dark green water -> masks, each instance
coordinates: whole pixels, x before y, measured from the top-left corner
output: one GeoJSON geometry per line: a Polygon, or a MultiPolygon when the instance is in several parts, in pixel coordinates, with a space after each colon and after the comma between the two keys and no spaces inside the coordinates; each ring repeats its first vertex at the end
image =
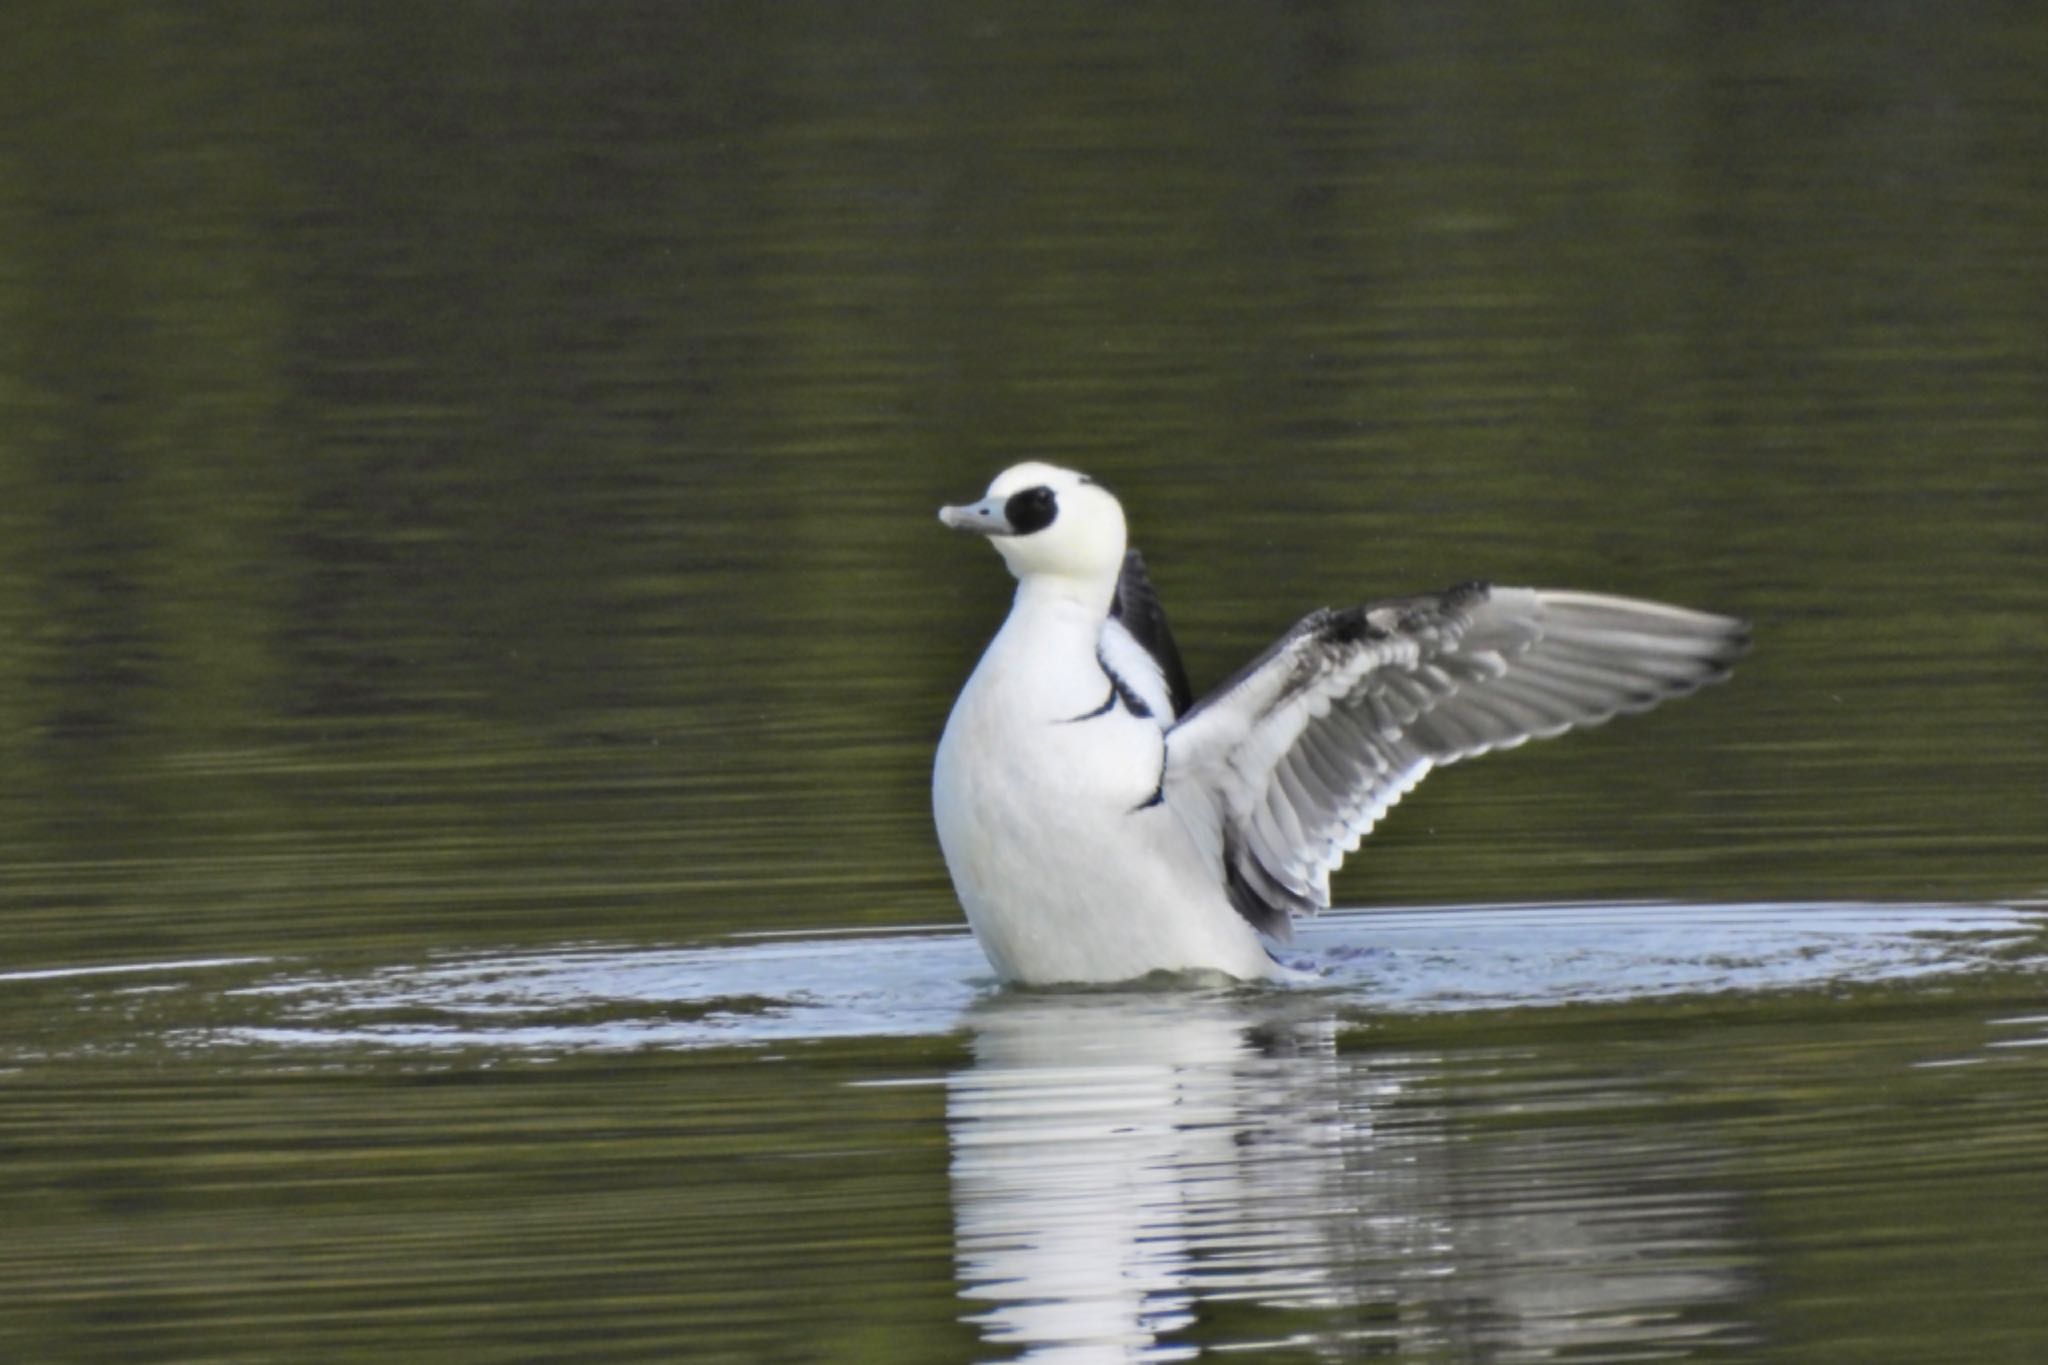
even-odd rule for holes
{"type": "Polygon", "coordinates": [[[2048,17],[2021,5],[1248,6],[376,5],[326,10],[31,4],[0,49],[0,1256],[0,1356],[27,1361],[1180,1359],[2039,1361],[2047,1352],[2048,828],[2048,17]],[[1007,593],[999,565],[932,519],[1026,456],[1085,467],[1123,495],[1198,681],[1216,681],[1309,607],[1479,577],[1636,593],[1752,617],[1758,646],[1732,684],[1644,719],[1441,773],[1402,805],[1337,883],[1346,914],[1304,936],[1323,986],[1264,994],[1005,995],[961,936],[926,812],[930,746],[1007,593]]]}

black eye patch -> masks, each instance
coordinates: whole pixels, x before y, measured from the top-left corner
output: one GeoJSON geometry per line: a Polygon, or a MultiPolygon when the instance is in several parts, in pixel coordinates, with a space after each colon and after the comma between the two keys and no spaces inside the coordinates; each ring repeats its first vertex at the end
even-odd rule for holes
{"type": "Polygon", "coordinates": [[[1011,495],[1004,504],[1004,515],[1012,534],[1029,535],[1051,525],[1057,516],[1057,501],[1051,488],[1044,486],[1037,486],[1011,495]]]}

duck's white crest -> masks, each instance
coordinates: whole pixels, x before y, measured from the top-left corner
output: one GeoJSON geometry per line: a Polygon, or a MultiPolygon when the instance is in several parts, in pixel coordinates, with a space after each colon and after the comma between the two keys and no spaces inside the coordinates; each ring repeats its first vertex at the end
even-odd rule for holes
{"type": "Polygon", "coordinates": [[[1244,979],[1286,975],[1267,945],[1287,938],[1291,916],[1328,907],[1328,877],[1380,817],[1435,766],[1643,709],[1725,676],[1749,636],[1743,621],[1629,598],[1469,583],[1446,591],[1309,614],[1252,663],[1194,704],[1164,613],[1114,497],[1083,474],[1035,461],[1004,470],[979,502],[940,509],[946,526],[987,535],[1019,582],[1012,609],[955,704],[935,758],[934,817],[952,881],[978,940],[1003,978],[1035,984],[1125,981],[1156,972],[1220,973],[1244,979]]]}

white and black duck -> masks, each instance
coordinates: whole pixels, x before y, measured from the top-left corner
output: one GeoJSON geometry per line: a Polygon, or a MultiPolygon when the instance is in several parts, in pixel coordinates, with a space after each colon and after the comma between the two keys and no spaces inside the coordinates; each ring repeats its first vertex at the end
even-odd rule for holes
{"type": "Polygon", "coordinates": [[[1019,582],[1012,608],[956,702],[936,754],[932,801],[943,854],[972,929],[1002,978],[1032,984],[1119,982],[1159,971],[1220,973],[1246,979],[1286,975],[1268,948],[1288,938],[1292,916],[1328,907],[1328,877],[1385,812],[1436,766],[1642,710],[1723,677],[1748,644],[1744,621],[1656,603],[1593,593],[1466,584],[1447,591],[1312,612],[1242,670],[1197,702],[1116,497],[1082,474],[1037,462],[1006,469],[978,503],[940,510],[946,526],[987,535],[1019,582]]]}

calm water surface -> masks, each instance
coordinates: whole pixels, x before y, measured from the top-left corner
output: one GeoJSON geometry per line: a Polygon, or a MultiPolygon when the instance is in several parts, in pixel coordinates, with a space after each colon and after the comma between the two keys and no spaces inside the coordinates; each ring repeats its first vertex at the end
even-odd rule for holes
{"type": "Polygon", "coordinates": [[[99,17],[31,16],[0,54],[0,1046],[0,1356],[9,1360],[789,1360],[2038,1361],[2048,1355],[2048,682],[2047,18],[2019,6],[1295,7],[1194,12],[1125,6],[500,5],[231,14],[141,3],[99,17]],[[960,930],[926,814],[930,745],[1006,598],[1000,566],[931,519],[1025,456],[1084,466],[1124,496],[1197,678],[1214,682],[1310,607],[1482,576],[1646,594],[1752,617],[1759,645],[1732,684],[1645,718],[1433,776],[1338,880],[1348,910],[1304,929],[1293,988],[1004,992],[960,930]]]}

